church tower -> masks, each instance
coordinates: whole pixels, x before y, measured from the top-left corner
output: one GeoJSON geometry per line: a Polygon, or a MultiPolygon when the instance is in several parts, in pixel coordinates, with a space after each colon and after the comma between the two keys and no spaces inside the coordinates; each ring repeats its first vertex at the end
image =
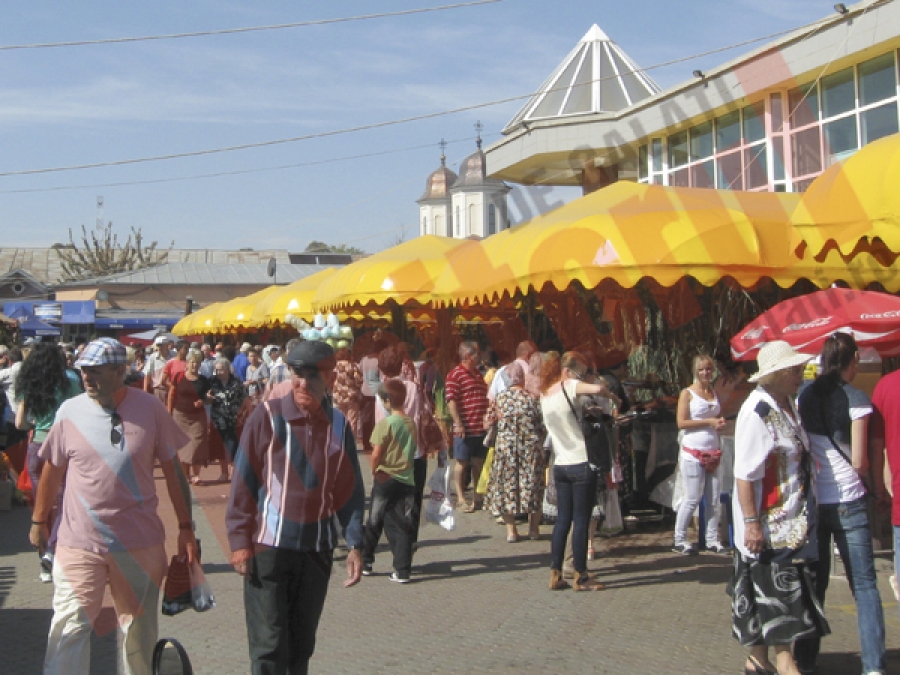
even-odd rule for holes
{"type": "Polygon", "coordinates": [[[444,153],[447,143],[442,139],[440,143],[441,151],[441,166],[427,177],[425,193],[417,201],[420,208],[420,235],[430,234],[448,237],[453,236],[453,227],[451,205],[450,188],[457,180],[457,175],[445,166],[446,158],[444,153]]]}
{"type": "Polygon", "coordinates": [[[461,162],[459,176],[450,189],[453,229],[451,237],[466,238],[473,237],[484,238],[509,227],[509,222],[506,196],[512,188],[502,181],[487,177],[485,154],[482,149],[481,131],[483,126],[478,122],[475,126],[477,134],[477,151],[461,162]]]}

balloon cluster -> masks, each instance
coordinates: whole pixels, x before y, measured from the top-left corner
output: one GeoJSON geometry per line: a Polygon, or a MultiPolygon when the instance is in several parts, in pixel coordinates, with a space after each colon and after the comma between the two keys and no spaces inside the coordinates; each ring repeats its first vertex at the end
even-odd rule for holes
{"type": "Polygon", "coordinates": [[[338,317],[330,312],[326,317],[319,313],[314,316],[314,321],[312,326],[302,318],[289,314],[285,318],[285,322],[295,327],[303,338],[308,341],[324,341],[335,349],[348,348],[353,340],[352,328],[348,326],[341,326],[338,317]]]}

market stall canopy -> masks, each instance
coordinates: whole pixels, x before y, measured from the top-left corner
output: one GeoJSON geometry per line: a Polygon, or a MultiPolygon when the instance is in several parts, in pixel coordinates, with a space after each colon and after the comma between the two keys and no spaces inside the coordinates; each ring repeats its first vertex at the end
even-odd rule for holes
{"type": "Polygon", "coordinates": [[[370,304],[382,305],[392,300],[401,305],[411,302],[423,305],[431,302],[435,281],[448,264],[448,258],[451,251],[472,242],[426,234],[353,263],[339,270],[323,282],[314,296],[313,305],[319,312],[355,306],[362,307],[370,304]]]}
{"type": "Polygon", "coordinates": [[[900,298],[886,293],[838,288],[830,288],[782,301],[758,317],[731,339],[732,354],[735,360],[753,360],[762,346],[774,340],[784,340],[803,353],[818,354],[828,336],[837,331],[851,333],[860,347],[873,347],[883,357],[900,354],[900,298]]]}
{"type": "Polygon", "coordinates": [[[892,253],[900,253],[900,140],[900,134],[894,134],[868,144],[847,159],[832,166],[815,179],[804,194],[790,222],[808,246],[808,255],[818,256],[831,240],[845,256],[851,255],[864,237],[869,243],[876,238],[881,240],[892,253]]]}
{"type": "Polygon", "coordinates": [[[320,285],[328,278],[337,272],[337,268],[326,268],[326,269],[282,287],[264,298],[256,305],[251,316],[251,325],[257,327],[275,324],[284,324],[288,315],[299,317],[311,323],[315,312],[312,307],[313,298],[320,285]]]}
{"type": "Polygon", "coordinates": [[[747,288],[775,270],[789,270],[796,260],[793,251],[801,241],[787,224],[800,195],[654,186],[621,181],[521,225],[478,242],[469,242],[447,254],[449,264],[435,286],[434,295],[441,304],[488,304],[531,288],[541,290],[547,283],[561,291],[575,281],[590,289],[611,278],[625,288],[630,288],[646,276],[668,287],[688,274],[707,286],[728,275],[747,288]]]}
{"type": "Polygon", "coordinates": [[[216,317],[218,311],[225,303],[218,302],[207,306],[182,318],[172,329],[172,333],[179,336],[183,336],[195,334],[205,334],[218,332],[214,325],[216,317]]]}
{"type": "Polygon", "coordinates": [[[248,328],[252,325],[251,321],[255,307],[268,296],[281,290],[282,286],[273,285],[251,294],[223,303],[217,311],[212,325],[215,332],[220,332],[224,329],[248,328]]]}

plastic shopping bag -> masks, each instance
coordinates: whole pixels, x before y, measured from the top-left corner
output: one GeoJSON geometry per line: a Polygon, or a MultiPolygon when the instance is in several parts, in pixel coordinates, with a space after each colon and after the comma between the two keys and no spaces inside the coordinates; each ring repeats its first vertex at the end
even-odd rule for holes
{"type": "Polygon", "coordinates": [[[192,608],[198,611],[206,611],[214,607],[216,603],[200,566],[198,562],[189,563],[186,556],[175,555],[171,559],[164,586],[164,595],[162,605],[162,613],[170,617],[192,608]]]}
{"type": "Polygon", "coordinates": [[[429,500],[426,506],[426,521],[437,524],[450,532],[455,529],[455,520],[453,503],[450,497],[450,485],[449,468],[446,466],[436,468],[428,482],[430,493],[429,500]]]}

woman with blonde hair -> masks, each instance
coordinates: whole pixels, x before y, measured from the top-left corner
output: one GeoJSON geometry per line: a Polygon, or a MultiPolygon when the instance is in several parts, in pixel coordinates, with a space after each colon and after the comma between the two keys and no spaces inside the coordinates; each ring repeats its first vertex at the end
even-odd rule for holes
{"type": "Polygon", "coordinates": [[[185,476],[190,478],[190,484],[195,485],[200,483],[200,468],[208,462],[208,450],[209,428],[208,419],[204,405],[210,388],[209,380],[198,373],[203,358],[199,350],[187,354],[185,372],[177,372],[172,380],[167,403],[167,408],[178,426],[190,438],[189,443],[179,450],[179,460],[182,464],[185,476]]]}
{"type": "Polygon", "coordinates": [[[712,384],[715,371],[715,364],[711,356],[703,354],[694,357],[692,367],[694,379],[692,384],[680,393],[676,415],[677,426],[683,433],[678,467],[684,483],[684,496],[678,509],[675,527],[673,551],[685,555],[691,555],[697,552],[686,540],[687,526],[702,498],[706,498],[706,550],[721,554],[727,550],[719,541],[719,514],[720,480],[718,470],[722,455],[719,437],[719,432],[727,422],[721,415],[721,406],[712,384]]]}
{"type": "Polygon", "coordinates": [[[584,356],[576,352],[567,352],[560,357],[554,353],[549,356],[542,371],[541,410],[544,424],[551,439],[554,458],[553,477],[556,485],[558,513],[552,536],[550,590],[557,590],[569,587],[561,575],[569,527],[572,527],[573,564],[575,571],[574,590],[600,590],[604,587],[588,575],[586,563],[591,512],[596,501],[597,469],[590,464],[580,420],[584,412],[584,396],[599,395],[617,401],[604,382],[590,383],[582,381],[590,369],[584,356]]]}

